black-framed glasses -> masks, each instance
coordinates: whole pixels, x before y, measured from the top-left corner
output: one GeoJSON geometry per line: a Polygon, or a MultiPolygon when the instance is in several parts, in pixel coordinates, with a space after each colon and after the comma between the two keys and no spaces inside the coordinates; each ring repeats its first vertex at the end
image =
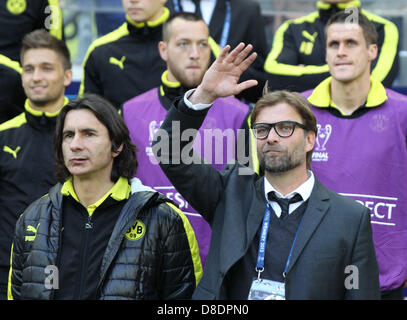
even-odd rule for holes
{"type": "Polygon", "coordinates": [[[294,132],[296,126],[297,126],[305,130],[307,130],[303,124],[293,121],[282,121],[274,123],[255,123],[252,128],[253,129],[253,133],[256,139],[263,140],[267,138],[272,127],[278,135],[283,138],[287,138],[291,136],[294,132]]]}

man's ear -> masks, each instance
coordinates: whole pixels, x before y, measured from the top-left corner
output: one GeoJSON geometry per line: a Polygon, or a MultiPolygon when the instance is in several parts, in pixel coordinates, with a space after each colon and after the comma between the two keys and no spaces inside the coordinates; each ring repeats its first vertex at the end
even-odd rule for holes
{"type": "Polygon", "coordinates": [[[158,47],[159,53],[162,59],[166,62],[167,62],[167,43],[163,41],[161,41],[158,43],[158,47]]]}
{"type": "Polygon", "coordinates": [[[70,69],[68,69],[64,71],[64,86],[67,87],[71,84],[73,77],[73,71],[70,69]]]}
{"type": "Polygon", "coordinates": [[[312,150],[313,150],[315,143],[316,139],[316,135],[314,131],[308,131],[305,137],[306,139],[305,151],[308,152],[312,150]]]}
{"type": "Polygon", "coordinates": [[[117,157],[121,152],[123,149],[123,142],[115,151],[113,147],[112,148],[112,154],[113,158],[117,157]]]}
{"type": "Polygon", "coordinates": [[[376,59],[378,52],[378,46],[375,44],[370,44],[368,48],[369,55],[369,59],[371,62],[375,59],[376,59]]]}

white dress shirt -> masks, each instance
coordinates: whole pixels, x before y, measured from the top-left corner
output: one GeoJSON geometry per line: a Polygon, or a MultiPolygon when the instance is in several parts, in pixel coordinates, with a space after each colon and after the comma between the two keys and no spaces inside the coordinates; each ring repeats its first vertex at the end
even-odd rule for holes
{"type": "Polygon", "coordinates": [[[212,106],[212,104],[192,104],[188,99],[193,93],[196,89],[197,88],[194,88],[187,91],[184,96],[184,102],[189,108],[197,111],[206,109],[212,106]]]}
{"type": "MultiPolygon", "coordinates": [[[[301,195],[303,200],[289,205],[289,214],[290,214],[309,198],[315,183],[315,178],[312,171],[308,170],[308,174],[309,176],[307,180],[296,189],[285,196],[281,195],[268,181],[264,176],[265,182],[265,196],[267,200],[268,198],[268,193],[273,191],[276,193],[277,197],[284,198],[288,199],[293,197],[297,192],[301,195]]],[[[280,206],[277,202],[268,200],[272,208],[279,219],[281,214],[281,210],[280,206]]]]}

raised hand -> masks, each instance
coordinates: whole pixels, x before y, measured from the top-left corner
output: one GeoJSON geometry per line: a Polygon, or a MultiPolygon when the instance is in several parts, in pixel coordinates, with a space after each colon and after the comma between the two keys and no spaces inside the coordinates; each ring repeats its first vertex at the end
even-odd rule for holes
{"type": "Polygon", "coordinates": [[[218,57],[206,72],[201,83],[189,99],[193,104],[202,103],[211,103],[219,97],[224,97],[238,94],[242,91],[258,84],[256,80],[248,80],[238,84],[238,81],[243,72],[253,63],[257,56],[257,53],[250,53],[254,47],[250,44],[246,46],[244,43],[240,43],[236,48],[229,52],[230,46],[228,45],[224,48],[218,57]]]}

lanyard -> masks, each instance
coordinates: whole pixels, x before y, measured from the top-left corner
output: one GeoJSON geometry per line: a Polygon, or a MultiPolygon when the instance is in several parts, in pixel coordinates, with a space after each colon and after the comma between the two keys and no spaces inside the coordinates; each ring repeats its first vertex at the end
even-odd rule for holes
{"type": "MultiPolygon", "coordinates": [[[[226,1],[226,13],[221,36],[219,45],[222,49],[226,46],[229,35],[230,30],[231,18],[231,10],[230,1],[226,1]]],[[[181,4],[180,5],[180,0],[174,0],[173,3],[174,7],[174,11],[177,12],[183,11],[181,4]]]]}
{"type": "MultiPolygon", "coordinates": [[[[267,203],[261,231],[258,251],[257,262],[255,270],[258,272],[258,280],[260,280],[260,275],[264,270],[264,264],[266,244],[268,232],[270,226],[271,212],[271,208],[269,203],[267,203]]],[[[302,223],[303,215],[302,216],[294,238],[284,270],[283,275],[285,279],[286,275],[290,261],[293,249],[298,235],[298,231],[302,223]]]]}

